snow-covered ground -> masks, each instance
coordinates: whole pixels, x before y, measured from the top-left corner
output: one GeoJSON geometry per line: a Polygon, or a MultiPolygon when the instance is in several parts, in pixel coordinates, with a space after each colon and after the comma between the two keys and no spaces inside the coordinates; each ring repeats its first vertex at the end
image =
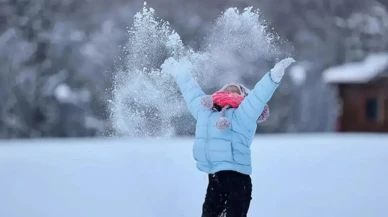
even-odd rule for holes
{"type": "MultiPolygon", "coordinates": [[[[0,141],[0,217],[199,217],[207,183],[206,175],[197,171],[191,154],[192,138],[175,139],[89,139],[0,141]]],[[[249,217],[388,217],[388,135],[377,135],[355,134],[351,135],[280,135],[258,137],[252,146],[253,162],[253,197],[249,217]]]]}

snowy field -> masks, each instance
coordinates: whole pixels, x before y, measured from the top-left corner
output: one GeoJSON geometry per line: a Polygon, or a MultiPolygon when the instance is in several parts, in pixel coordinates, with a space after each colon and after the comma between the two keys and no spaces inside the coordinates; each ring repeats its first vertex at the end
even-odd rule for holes
{"type": "MultiPolygon", "coordinates": [[[[199,217],[207,183],[207,176],[197,171],[191,154],[192,138],[178,139],[91,139],[0,141],[0,217],[199,217]]],[[[252,145],[253,161],[253,197],[249,217],[388,217],[388,135],[315,135],[303,136],[293,135],[259,136],[252,145]]]]}

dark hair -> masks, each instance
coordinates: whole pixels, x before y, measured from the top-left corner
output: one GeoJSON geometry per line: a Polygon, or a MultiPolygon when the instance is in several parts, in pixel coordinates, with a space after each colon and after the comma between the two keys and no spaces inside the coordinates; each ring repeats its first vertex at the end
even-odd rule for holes
{"type": "Polygon", "coordinates": [[[217,111],[221,111],[222,109],[222,107],[221,106],[217,104],[213,104],[213,108],[212,109],[217,111]]]}

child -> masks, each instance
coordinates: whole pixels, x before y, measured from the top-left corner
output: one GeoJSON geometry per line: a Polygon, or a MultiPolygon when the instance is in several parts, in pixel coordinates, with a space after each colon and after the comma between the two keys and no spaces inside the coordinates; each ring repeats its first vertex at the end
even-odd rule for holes
{"type": "Polygon", "coordinates": [[[175,79],[182,93],[190,112],[196,120],[196,128],[193,154],[198,169],[208,174],[209,180],[205,201],[202,208],[202,217],[246,217],[248,212],[251,199],[252,185],[250,176],[252,171],[250,146],[255,134],[258,122],[264,121],[268,116],[269,112],[267,104],[282,79],[285,69],[295,60],[291,58],[284,59],[278,63],[257,83],[252,91],[241,85],[230,83],[225,85],[222,89],[211,96],[206,96],[191,74],[192,65],[188,59],[184,58],[177,61],[173,58],[168,58],[162,66],[162,71],[171,74],[175,79]]]}

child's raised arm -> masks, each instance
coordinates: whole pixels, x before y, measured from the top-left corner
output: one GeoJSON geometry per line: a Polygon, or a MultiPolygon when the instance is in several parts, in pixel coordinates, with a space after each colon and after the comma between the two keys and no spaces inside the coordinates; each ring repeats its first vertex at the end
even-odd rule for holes
{"type": "Polygon", "coordinates": [[[192,64],[187,58],[183,58],[178,61],[171,57],[164,62],[161,68],[166,73],[171,74],[174,78],[180,89],[185,100],[189,110],[195,119],[197,119],[198,112],[201,108],[201,100],[205,94],[201,88],[192,76],[191,72],[192,68],[192,64]]]}
{"type": "Polygon", "coordinates": [[[257,121],[263,110],[268,101],[272,98],[272,96],[279,85],[282,78],[285,70],[291,63],[295,62],[295,60],[291,58],[286,58],[276,64],[274,68],[269,71],[255,86],[254,88],[235,111],[234,114],[233,119],[241,125],[246,127],[248,129],[257,124],[257,121]]]}

